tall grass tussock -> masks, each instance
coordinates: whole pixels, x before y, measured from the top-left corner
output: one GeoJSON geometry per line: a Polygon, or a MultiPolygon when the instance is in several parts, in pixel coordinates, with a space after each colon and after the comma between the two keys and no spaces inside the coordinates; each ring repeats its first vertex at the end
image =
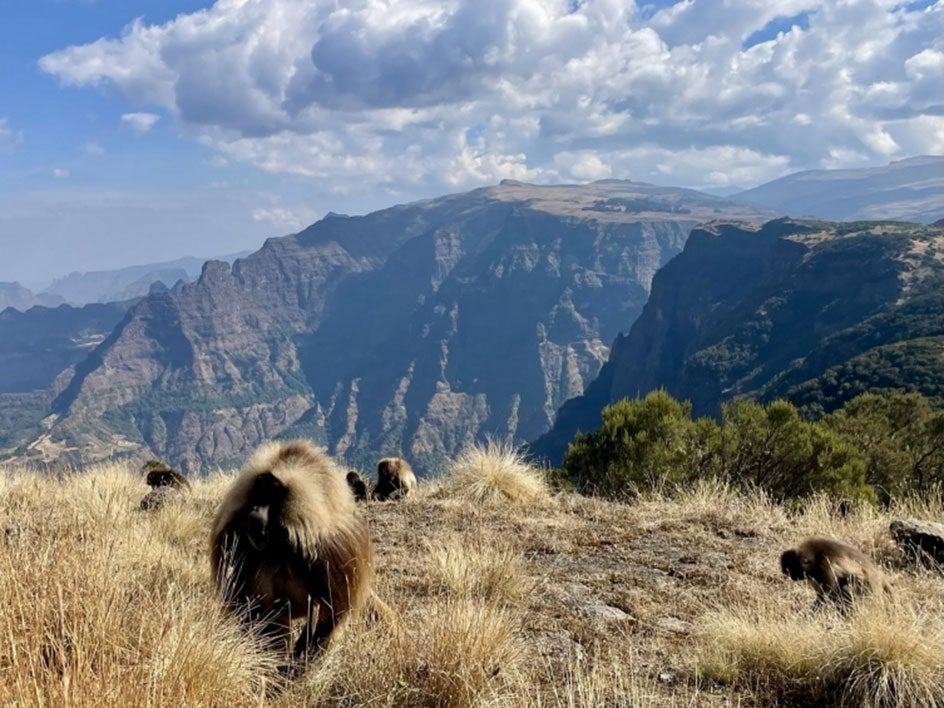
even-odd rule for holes
{"type": "Polygon", "coordinates": [[[445,488],[451,496],[476,504],[488,504],[505,503],[521,506],[543,505],[550,502],[551,496],[549,487],[539,470],[528,463],[520,452],[510,444],[488,439],[484,444],[475,443],[464,449],[452,463],[443,482],[445,488]]]}

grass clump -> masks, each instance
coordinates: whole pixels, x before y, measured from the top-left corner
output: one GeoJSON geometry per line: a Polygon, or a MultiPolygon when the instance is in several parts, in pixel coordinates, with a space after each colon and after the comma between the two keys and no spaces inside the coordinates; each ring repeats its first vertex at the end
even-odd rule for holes
{"type": "Polygon", "coordinates": [[[284,704],[356,706],[365,705],[463,707],[514,703],[525,687],[526,649],[520,638],[520,616],[512,610],[466,599],[447,598],[427,601],[423,613],[404,616],[394,624],[369,626],[361,622],[353,627],[317,666],[286,694],[284,704]]]}
{"type": "Polygon", "coordinates": [[[703,617],[698,649],[698,668],[706,677],[742,688],[753,687],[765,694],[799,702],[884,708],[930,708],[944,704],[944,620],[938,607],[936,611],[920,610],[908,601],[863,601],[848,618],[829,611],[796,616],[781,607],[724,609],[703,617]]]}
{"type": "Polygon", "coordinates": [[[511,603],[518,601],[528,590],[530,586],[521,556],[512,549],[505,546],[485,543],[478,539],[455,539],[433,546],[429,554],[428,576],[431,590],[451,597],[477,599],[484,602],[511,603]]]}
{"type": "Polygon", "coordinates": [[[521,506],[544,505],[550,502],[551,494],[548,485],[540,471],[528,463],[520,452],[510,444],[489,440],[483,444],[474,444],[464,449],[452,463],[443,486],[450,496],[477,504],[508,503],[521,506]]]}

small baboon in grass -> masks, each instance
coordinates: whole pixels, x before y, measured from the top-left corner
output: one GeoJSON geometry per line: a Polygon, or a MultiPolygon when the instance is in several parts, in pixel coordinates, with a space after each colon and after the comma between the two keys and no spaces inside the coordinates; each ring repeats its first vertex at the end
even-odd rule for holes
{"type": "Polygon", "coordinates": [[[373,549],[366,520],[359,514],[342,470],[322,451],[305,441],[264,444],[254,453],[225,496],[214,521],[211,539],[211,565],[219,591],[229,606],[257,628],[261,635],[287,650],[291,643],[291,620],[303,620],[305,626],[293,649],[296,658],[321,650],[352,613],[363,608],[369,597],[373,573],[373,549]]]}
{"type": "Polygon", "coordinates": [[[394,500],[406,497],[414,494],[417,486],[417,479],[408,462],[398,457],[393,458],[382,458],[377,465],[377,482],[373,492],[373,498],[381,501],[394,500]]]}
{"type": "Polygon", "coordinates": [[[162,507],[169,495],[177,491],[190,490],[190,485],[186,478],[178,471],[157,460],[150,460],[142,467],[142,471],[146,476],[146,483],[153,489],[142,500],[139,506],[140,510],[154,510],[162,507]]]}
{"type": "Polygon", "coordinates": [[[369,491],[365,481],[358,472],[352,469],[348,471],[346,478],[347,482],[351,489],[356,501],[366,501],[369,495],[369,491]]]}
{"type": "Polygon", "coordinates": [[[795,548],[785,551],[781,556],[780,563],[783,574],[796,581],[807,580],[817,590],[817,598],[813,608],[819,608],[829,601],[841,609],[847,609],[856,595],[882,590],[889,594],[891,591],[883,573],[865,554],[853,547],[827,538],[808,538],[795,548]]]}

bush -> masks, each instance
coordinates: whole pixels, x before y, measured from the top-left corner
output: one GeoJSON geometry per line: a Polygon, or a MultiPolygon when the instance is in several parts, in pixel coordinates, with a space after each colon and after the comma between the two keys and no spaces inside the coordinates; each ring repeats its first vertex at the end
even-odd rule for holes
{"type": "Polygon", "coordinates": [[[550,489],[541,472],[527,462],[521,453],[511,445],[489,440],[482,444],[474,444],[464,449],[452,463],[443,484],[455,498],[464,499],[474,503],[509,503],[523,506],[550,502],[550,489]]]}
{"type": "Polygon", "coordinates": [[[850,401],[840,410],[824,419],[824,424],[860,450],[865,460],[867,482],[873,486],[884,503],[912,492],[927,494],[944,484],[944,413],[933,409],[928,399],[916,393],[896,393],[889,395],[863,394],[850,401]]]}
{"type": "Polygon", "coordinates": [[[563,467],[580,492],[616,498],[630,496],[666,483],[679,483],[688,481],[697,474],[704,453],[709,452],[717,427],[709,420],[691,421],[691,403],[677,401],[662,389],[650,393],[643,399],[624,399],[602,410],[602,428],[589,434],[578,434],[565,455],[563,467]]]}
{"type": "Polygon", "coordinates": [[[874,501],[875,493],[865,481],[865,461],[849,441],[825,425],[803,420],[794,405],[780,400],[765,406],[742,399],[723,405],[721,427],[709,418],[692,421],[690,403],[677,401],[661,389],[641,399],[620,401],[602,410],[602,427],[590,434],[578,434],[565,456],[564,468],[580,492],[620,499],[660,487],[684,485],[698,479],[716,478],[742,489],[760,488],[779,501],[820,493],[857,500],[874,501]]]}

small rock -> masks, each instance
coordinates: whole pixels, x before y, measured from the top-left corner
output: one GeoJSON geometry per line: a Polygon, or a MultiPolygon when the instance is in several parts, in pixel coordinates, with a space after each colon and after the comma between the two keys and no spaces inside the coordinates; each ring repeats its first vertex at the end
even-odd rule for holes
{"type": "Polygon", "coordinates": [[[676,679],[676,674],[671,671],[663,671],[658,674],[657,678],[658,682],[670,685],[675,683],[676,679]]]}
{"type": "Polygon", "coordinates": [[[678,618],[669,616],[658,619],[654,624],[656,628],[667,633],[674,634],[688,634],[692,632],[693,628],[692,623],[682,620],[678,618]]]}
{"type": "Polygon", "coordinates": [[[944,565],[944,524],[912,519],[893,521],[890,525],[890,531],[893,538],[914,562],[932,560],[939,564],[944,565]]]}

